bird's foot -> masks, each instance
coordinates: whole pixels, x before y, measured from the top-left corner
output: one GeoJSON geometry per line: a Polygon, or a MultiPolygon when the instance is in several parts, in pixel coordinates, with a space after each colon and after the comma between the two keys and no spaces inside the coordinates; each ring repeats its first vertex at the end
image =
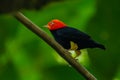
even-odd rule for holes
{"type": "Polygon", "coordinates": [[[75,50],[76,56],[73,58],[77,59],[80,55],[81,54],[80,50],[75,50]]]}

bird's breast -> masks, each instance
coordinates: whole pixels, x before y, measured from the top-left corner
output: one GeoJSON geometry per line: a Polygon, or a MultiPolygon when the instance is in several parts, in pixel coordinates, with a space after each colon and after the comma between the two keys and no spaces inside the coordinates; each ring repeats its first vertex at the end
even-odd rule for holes
{"type": "Polygon", "coordinates": [[[58,38],[56,40],[60,45],[66,49],[70,49],[70,41],[58,38]]]}

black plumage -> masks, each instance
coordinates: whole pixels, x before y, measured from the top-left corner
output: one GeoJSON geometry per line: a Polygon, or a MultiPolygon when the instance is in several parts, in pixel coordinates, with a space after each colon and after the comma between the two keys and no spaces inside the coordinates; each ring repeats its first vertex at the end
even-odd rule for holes
{"type": "Polygon", "coordinates": [[[66,49],[70,49],[71,45],[70,47],[70,41],[72,41],[78,45],[78,49],[77,50],[83,49],[86,48],[100,48],[105,50],[105,49],[104,45],[98,43],[93,40],[92,39],[90,36],[85,33],[74,28],[69,27],[66,27],[58,29],[54,30],[51,30],[51,32],[53,35],[56,41],[60,44],[66,49]]]}

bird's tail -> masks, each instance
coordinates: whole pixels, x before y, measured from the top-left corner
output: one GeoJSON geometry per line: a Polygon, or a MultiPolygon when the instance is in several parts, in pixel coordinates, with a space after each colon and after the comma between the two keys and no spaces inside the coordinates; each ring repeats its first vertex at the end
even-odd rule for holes
{"type": "Polygon", "coordinates": [[[95,46],[104,50],[106,49],[104,45],[100,44],[98,44],[95,46]]]}
{"type": "Polygon", "coordinates": [[[99,43],[92,40],[89,42],[92,43],[92,47],[95,48],[95,47],[105,50],[106,49],[105,46],[99,43]]]}

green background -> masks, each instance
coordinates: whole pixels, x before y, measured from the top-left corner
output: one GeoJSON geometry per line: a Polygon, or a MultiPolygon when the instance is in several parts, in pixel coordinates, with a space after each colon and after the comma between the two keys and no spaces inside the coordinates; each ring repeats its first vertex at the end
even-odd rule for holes
{"type": "MultiPolygon", "coordinates": [[[[39,26],[45,31],[52,37],[52,36],[48,30],[48,29],[42,27],[45,25],[51,20],[54,19],[59,19],[61,20],[70,26],[76,28],[85,32],[92,36],[93,39],[105,45],[107,49],[105,51],[98,49],[88,49],[88,52],[84,51],[80,58],[80,63],[84,66],[94,75],[95,75],[98,80],[120,80],[120,55],[119,51],[120,45],[120,27],[119,29],[120,23],[120,1],[118,0],[73,0],[75,1],[69,0],[70,1],[58,2],[53,2],[44,7],[40,10],[36,11],[35,10],[29,11],[25,10],[21,10],[25,16],[26,16],[35,23],[39,26]]],[[[26,28],[10,14],[4,14],[6,15],[1,14],[0,17],[0,80],[85,80],[80,74],[71,67],[47,44],[40,38],[26,28]]]]}

